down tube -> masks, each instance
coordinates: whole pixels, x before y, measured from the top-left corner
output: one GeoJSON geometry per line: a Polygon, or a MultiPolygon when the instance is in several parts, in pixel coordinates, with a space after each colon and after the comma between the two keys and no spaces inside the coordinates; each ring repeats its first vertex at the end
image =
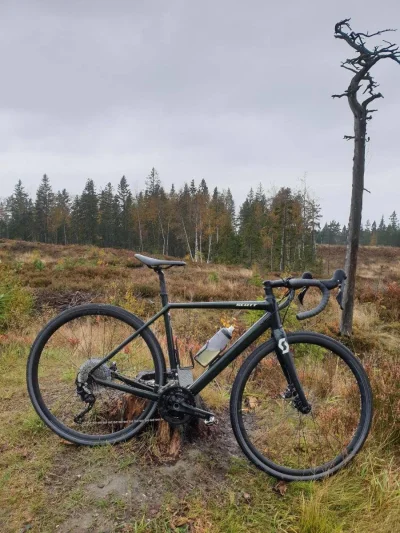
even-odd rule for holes
{"type": "Polygon", "coordinates": [[[226,353],[206,370],[188,389],[196,396],[204,388],[221,372],[252,343],[264,333],[271,326],[271,313],[266,313],[246,332],[232,345],[226,353]]]}

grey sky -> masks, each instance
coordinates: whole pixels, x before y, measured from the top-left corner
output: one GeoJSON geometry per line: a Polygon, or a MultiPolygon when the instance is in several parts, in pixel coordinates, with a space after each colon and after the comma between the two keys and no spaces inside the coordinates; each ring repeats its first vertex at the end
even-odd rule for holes
{"type": "MultiPolygon", "coordinates": [[[[43,173],[48,173],[54,189],[65,188],[72,193],[80,192],[89,176],[101,187],[109,181],[115,185],[124,173],[133,189],[141,188],[152,165],[157,168],[165,187],[204,177],[210,187],[231,188],[237,204],[243,201],[250,187],[262,183],[265,188],[297,185],[306,171],[307,181],[322,205],[324,220],[337,219],[347,224],[351,186],[352,143],[343,140],[343,134],[352,134],[352,119],[346,100],[332,100],[329,95],[345,90],[350,74],[338,66],[350,54],[347,44],[332,37],[335,21],[351,16],[354,29],[364,31],[400,26],[400,3],[396,0],[374,2],[370,0],[302,1],[177,1],[100,1],[1,0],[0,7],[0,62],[2,75],[0,89],[0,197],[11,194],[16,180],[21,178],[29,193],[34,194],[43,173]]],[[[389,60],[377,66],[375,73],[386,99],[378,101],[379,111],[368,128],[372,140],[368,147],[366,186],[373,193],[365,197],[364,220],[400,210],[399,98],[400,66],[389,60]]],[[[400,32],[389,37],[400,43],[400,32]]]]}

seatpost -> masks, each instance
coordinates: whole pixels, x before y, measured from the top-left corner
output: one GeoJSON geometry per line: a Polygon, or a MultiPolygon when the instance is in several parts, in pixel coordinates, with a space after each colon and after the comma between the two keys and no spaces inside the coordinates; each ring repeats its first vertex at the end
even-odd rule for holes
{"type": "Polygon", "coordinates": [[[160,268],[156,268],[155,270],[157,273],[159,278],[160,284],[160,293],[162,305],[163,307],[168,304],[168,296],[166,288],[165,276],[163,270],[160,268]]]}
{"type": "MultiPolygon", "coordinates": [[[[173,334],[171,324],[169,311],[164,314],[164,319],[167,341],[168,352],[170,364],[171,371],[177,372],[177,362],[175,354],[175,350],[173,340],[173,334]]],[[[164,308],[169,302],[166,286],[164,271],[160,268],[153,269],[157,272],[159,278],[160,284],[160,293],[162,305],[164,308]]]]}

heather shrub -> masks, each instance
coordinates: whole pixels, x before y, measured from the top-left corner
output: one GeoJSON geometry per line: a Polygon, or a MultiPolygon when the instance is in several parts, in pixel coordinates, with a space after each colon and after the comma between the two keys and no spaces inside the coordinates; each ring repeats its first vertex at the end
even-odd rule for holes
{"type": "Polygon", "coordinates": [[[23,324],[31,312],[33,304],[33,300],[32,296],[26,289],[22,287],[16,273],[3,267],[0,270],[0,331],[4,331],[11,327],[23,324]]]}

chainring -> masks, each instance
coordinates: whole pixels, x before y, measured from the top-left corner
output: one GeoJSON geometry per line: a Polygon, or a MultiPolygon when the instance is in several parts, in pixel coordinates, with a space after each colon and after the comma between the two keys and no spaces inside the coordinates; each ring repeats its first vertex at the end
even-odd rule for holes
{"type": "Polygon", "coordinates": [[[184,424],[188,422],[192,419],[192,415],[178,411],[175,409],[183,402],[194,407],[196,406],[195,398],[193,394],[187,389],[174,385],[163,391],[158,402],[158,406],[159,412],[163,419],[173,426],[184,424]]]}

